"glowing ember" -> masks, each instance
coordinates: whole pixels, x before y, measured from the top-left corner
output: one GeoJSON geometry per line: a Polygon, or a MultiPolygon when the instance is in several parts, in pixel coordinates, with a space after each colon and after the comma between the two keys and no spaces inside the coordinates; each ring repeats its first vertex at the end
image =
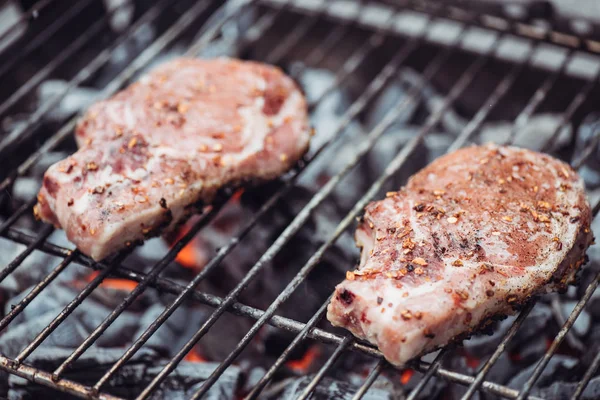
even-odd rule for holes
{"type": "Polygon", "coordinates": [[[197,347],[194,347],[188,352],[184,358],[185,361],[192,362],[206,362],[207,360],[199,354],[199,353],[196,348],[197,347]]]}
{"type": "MultiPolygon", "coordinates": [[[[183,267],[193,269],[200,269],[207,263],[207,258],[201,250],[197,243],[198,239],[193,239],[185,246],[178,253],[175,260],[183,267]]],[[[191,222],[187,222],[178,232],[171,246],[172,246],[184,236],[189,230],[192,224],[191,222]]]]}
{"type": "Polygon", "coordinates": [[[306,352],[301,359],[295,360],[291,360],[286,363],[286,366],[296,372],[300,373],[304,373],[308,372],[308,371],[315,359],[319,357],[321,353],[320,349],[316,346],[311,346],[306,352]]]}
{"type": "Polygon", "coordinates": [[[467,366],[474,369],[478,367],[479,366],[481,361],[477,358],[465,351],[463,351],[463,356],[465,359],[467,366]]]}
{"type": "Polygon", "coordinates": [[[408,384],[410,380],[414,374],[414,370],[410,369],[404,369],[401,373],[400,378],[400,382],[404,385],[408,384]]]}
{"type": "MultiPolygon", "coordinates": [[[[100,287],[108,288],[113,289],[130,292],[138,285],[138,282],[130,280],[117,278],[106,278],[100,285],[100,287]]],[[[97,277],[99,273],[98,271],[94,271],[87,276],[86,279],[87,282],[90,282],[97,277]]]]}

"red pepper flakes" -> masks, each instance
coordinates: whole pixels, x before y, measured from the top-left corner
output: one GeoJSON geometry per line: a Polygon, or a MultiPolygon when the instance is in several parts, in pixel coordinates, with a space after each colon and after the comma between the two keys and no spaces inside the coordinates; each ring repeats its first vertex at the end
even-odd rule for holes
{"type": "Polygon", "coordinates": [[[421,266],[426,266],[429,264],[423,258],[419,257],[412,259],[412,261],[413,263],[421,266]]]}
{"type": "Polygon", "coordinates": [[[455,290],[455,292],[461,299],[462,300],[467,300],[469,298],[469,294],[464,290],[455,290]]]}
{"type": "Polygon", "coordinates": [[[410,320],[412,317],[412,313],[408,310],[404,310],[401,312],[401,316],[403,320],[410,320]]]}

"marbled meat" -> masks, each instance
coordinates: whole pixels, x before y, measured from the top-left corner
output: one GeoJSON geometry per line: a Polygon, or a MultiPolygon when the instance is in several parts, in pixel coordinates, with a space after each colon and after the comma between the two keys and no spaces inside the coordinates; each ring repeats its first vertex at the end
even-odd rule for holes
{"type": "Polygon", "coordinates": [[[536,294],[562,289],[574,280],[575,274],[585,260],[585,253],[593,238],[590,229],[591,213],[582,181],[570,166],[547,155],[514,147],[487,145],[466,148],[440,158],[413,176],[405,187],[396,192],[387,193],[386,199],[370,203],[356,231],[356,243],[362,248],[360,264],[356,270],[348,272],[345,280],[338,285],[328,309],[329,321],[376,345],[390,363],[401,366],[413,358],[467,336],[491,321],[494,316],[510,314],[536,294]]]}
{"type": "Polygon", "coordinates": [[[75,136],[80,150],[54,165],[46,172],[35,209],[36,216],[65,230],[69,239],[84,253],[98,261],[133,242],[156,235],[182,221],[211,201],[220,188],[273,179],[288,170],[307,150],[310,136],[306,102],[297,85],[277,68],[258,63],[223,58],[210,60],[180,58],[163,64],[118,94],[91,107],[78,124],[75,136]]]}

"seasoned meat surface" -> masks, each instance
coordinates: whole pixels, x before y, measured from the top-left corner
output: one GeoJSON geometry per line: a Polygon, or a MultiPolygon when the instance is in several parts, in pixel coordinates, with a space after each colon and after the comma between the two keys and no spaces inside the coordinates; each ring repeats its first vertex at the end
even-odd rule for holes
{"type": "Polygon", "coordinates": [[[362,248],[360,264],[357,270],[347,273],[346,280],[338,285],[328,309],[328,318],[334,325],[346,328],[356,336],[377,345],[390,363],[401,366],[411,359],[467,335],[491,320],[493,316],[510,314],[516,306],[523,304],[534,295],[564,288],[584,262],[585,251],[593,239],[590,230],[591,215],[582,180],[568,165],[547,155],[513,147],[488,145],[466,148],[440,158],[413,176],[405,187],[396,192],[388,193],[385,199],[370,203],[356,231],[356,243],[362,248]]]}
{"type": "Polygon", "coordinates": [[[37,216],[64,229],[68,237],[84,253],[98,261],[131,242],[155,235],[186,219],[191,213],[212,200],[218,189],[246,182],[273,179],[289,169],[307,150],[310,134],[305,99],[295,83],[277,68],[257,63],[227,59],[203,60],[182,58],[163,64],[115,96],[92,106],[79,123],[76,130],[76,139],[80,148],[76,153],[52,166],[46,172],[35,210],[37,216]]]}

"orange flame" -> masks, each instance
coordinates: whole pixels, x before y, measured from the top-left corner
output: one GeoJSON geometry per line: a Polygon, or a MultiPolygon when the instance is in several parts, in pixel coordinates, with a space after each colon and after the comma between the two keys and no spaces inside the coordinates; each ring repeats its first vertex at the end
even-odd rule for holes
{"type": "MultiPolygon", "coordinates": [[[[105,278],[99,286],[101,287],[114,289],[131,292],[138,284],[138,282],[126,279],[116,278],[105,278]]],[[[90,282],[94,279],[99,275],[99,271],[94,271],[86,277],[86,281],[90,282]]]]}
{"type": "Polygon", "coordinates": [[[236,202],[239,201],[244,191],[244,189],[239,189],[231,196],[231,200],[236,202]]]}
{"type": "Polygon", "coordinates": [[[185,361],[192,362],[206,362],[207,360],[199,354],[200,353],[196,350],[196,346],[188,352],[184,358],[185,361]]]}
{"type": "Polygon", "coordinates": [[[414,370],[410,369],[406,369],[402,371],[400,378],[400,382],[404,385],[408,384],[410,380],[414,374],[414,370]]]}
{"type": "MultiPolygon", "coordinates": [[[[192,240],[180,250],[175,259],[180,265],[186,268],[195,269],[201,269],[207,262],[206,258],[195,242],[195,240],[192,240]]],[[[190,224],[185,224],[178,232],[175,239],[172,243],[176,243],[179,240],[186,235],[190,228],[190,224]]]]}
{"type": "Polygon", "coordinates": [[[514,362],[517,362],[522,360],[522,357],[520,353],[516,352],[509,352],[508,355],[509,359],[514,362]]]}
{"type": "MultiPolygon", "coordinates": [[[[202,247],[199,246],[198,239],[193,239],[185,246],[178,253],[175,260],[183,267],[196,270],[200,270],[208,261],[206,254],[202,251],[202,247]]],[[[175,243],[188,233],[192,223],[187,223],[178,231],[173,243],[175,243]]],[[[244,190],[239,188],[231,197],[231,201],[235,202],[239,202],[244,190]]]]}
{"type": "Polygon", "coordinates": [[[311,346],[306,352],[301,359],[297,360],[291,360],[286,363],[287,367],[298,373],[306,373],[316,358],[320,356],[321,350],[316,346],[311,346]]]}
{"type": "Polygon", "coordinates": [[[468,351],[463,351],[463,356],[465,359],[467,366],[473,369],[477,368],[480,364],[481,360],[467,352],[468,351]]]}

